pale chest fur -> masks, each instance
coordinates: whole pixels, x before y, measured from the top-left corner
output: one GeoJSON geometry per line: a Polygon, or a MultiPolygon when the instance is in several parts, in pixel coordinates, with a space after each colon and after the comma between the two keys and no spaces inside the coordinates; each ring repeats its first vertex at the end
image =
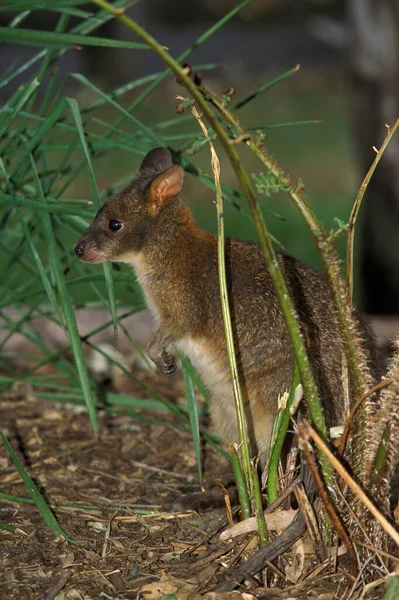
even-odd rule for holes
{"type": "Polygon", "coordinates": [[[151,278],[151,272],[145,263],[143,259],[138,255],[134,256],[129,256],[129,260],[127,261],[133,268],[135,272],[137,280],[140,285],[143,292],[146,304],[155,320],[158,324],[160,319],[159,315],[159,311],[156,303],[151,292],[151,288],[150,284],[151,278]]]}
{"type": "MultiPolygon", "coordinates": [[[[227,361],[221,363],[217,356],[213,355],[205,341],[184,338],[175,343],[176,347],[188,356],[210,393],[211,397],[211,415],[215,429],[228,444],[238,443],[236,412],[229,367],[227,361]]],[[[274,415],[270,411],[263,395],[258,395],[257,390],[242,386],[242,390],[245,407],[250,438],[257,443],[257,450],[253,446],[252,451],[254,455],[258,452],[263,466],[265,465],[267,458],[272,424],[274,415]]]]}
{"type": "Polygon", "coordinates": [[[187,337],[175,342],[176,347],[189,357],[193,365],[196,369],[202,380],[211,392],[218,388],[222,385],[231,386],[229,372],[223,369],[218,368],[215,358],[208,349],[206,343],[201,340],[197,340],[187,337]]]}
{"type": "Polygon", "coordinates": [[[176,347],[188,356],[211,395],[211,412],[212,420],[217,431],[226,442],[231,443],[238,442],[236,423],[236,414],[231,382],[230,373],[227,364],[222,368],[219,366],[215,356],[209,351],[205,342],[200,340],[194,340],[190,338],[184,338],[175,343],[176,347]]]}

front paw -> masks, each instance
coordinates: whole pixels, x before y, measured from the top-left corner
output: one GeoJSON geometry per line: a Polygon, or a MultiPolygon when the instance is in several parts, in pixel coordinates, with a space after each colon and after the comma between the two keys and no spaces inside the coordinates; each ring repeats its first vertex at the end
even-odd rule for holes
{"type": "Polygon", "coordinates": [[[176,361],[174,356],[167,353],[168,352],[163,352],[161,356],[161,362],[157,364],[158,369],[164,374],[169,375],[173,373],[176,369],[177,368],[176,361]]]}

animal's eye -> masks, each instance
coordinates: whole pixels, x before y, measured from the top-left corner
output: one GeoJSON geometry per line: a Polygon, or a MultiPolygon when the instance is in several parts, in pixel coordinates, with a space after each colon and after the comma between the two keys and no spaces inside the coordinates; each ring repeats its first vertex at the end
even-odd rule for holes
{"type": "Polygon", "coordinates": [[[118,220],[110,220],[108,226],[110,230],[114,232],[118,231],[123,228],[123,222],[122,222],[118,220]]]}

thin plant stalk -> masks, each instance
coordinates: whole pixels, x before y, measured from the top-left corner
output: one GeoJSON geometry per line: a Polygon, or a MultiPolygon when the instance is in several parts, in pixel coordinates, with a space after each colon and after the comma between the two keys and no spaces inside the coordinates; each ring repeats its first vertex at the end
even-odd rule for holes
{"type": "Polygon", "coordinates": [[[252,462],[251,464],[252,472],[251,471],[253,485],[254,510],[255,514],[260,548],[266,546],[269,542],[269,536],[267,528],[267,523],[264,515],[262,497],[260,481],[256,467],[256,463],[252,462]]]}
{"type": "Polygon", "coordinates": [[[387,124],[387,134],[382,145],[378,151],[376,149],[376,156],[363,181],[360,187],[353,206],[350,217],[347,239],[347,279],[348,299],[351,304],[353,296],[353,266],[354,248],[355,226],[363,198],[372,176],[381,158],[399,125],[399,119],[397,119],[393,127],[391,129],[387,124]]]}
{"type": "MultiPolygon", "coordinates": [[[[224,227],[223,200],[220,182],[220,164],[212,142],[208,140],[211,153],[211,164],[215,183],[218,236],[218,269],[220,294],[228,358],[232,381],[233,395],[235,403],[237,428],[240,442],[240,453],[242,461],[242,465],[250,497],[253,491],[252,474],[249,444],[249,438],[243,399],[239,378],[238,366],[236,358],[234,338],[232,326],[228,293],[225,260],[225,242],[224,227]]],[[[202,121],[200,116],[195,107],[191,107],[191,111],[198,122],[207,140],[208,133],[206,128],[202,121]]]]}
{"type": "Polygon", "coordinates": [[[278,498],[279,493],[278,486],[278,466],[283,446],[292,412],[296,410],[298,399],[302,397],[302,387],[300,384],[298,365],[295,363],[293,378],[289,396],[285,406],[277,416],[278,422],[276,429],[276,436],[274,440],[272,435],[272,443],[267,475],[267,493],[269,506],[278,498]]]}
{"type": "Polygon", "coordinates": [[[245,520],[251,517],[251,505],[246,484],[236,446],[231,446],[229,453],[232,466],[237,487],[237,489],[242,518],[245,520]]]}
{"type": "Polygon", "coordinates": [[[346,547],[349,559],[349,571],[353,577],[357,577],[359,570],[357,556],[351,539],[343,525],[334,506],[332,505],[326,489],[323,484],[313,457],[311,451],[309,442],[302,433],[302,424],[299,425],[299,440],[302,441],[304,454],[318,490],[319,495],[323,502],[326,511],[334,527],[342,542],[346,547]]]}
{"type": "Polygon", "coordinates": [[[265,92],[269,90],[276,85],[299,71],[301,65],[297,64],[292,68],[284,72],[262,86],[257,90],[249,95],[245,98],[237,103],[232,107],[232,111],[236,111],[243,107],[257,97],[265,92]]]}
{"type": "Polygon", "coordinates": [[[349,474],[345,468],[334,455],[314,429],[308,424],[302,422],[301,429],[301,434],[306,441],[310,437],[330,462],[333,467],[339,475],[377,521],[388,536],[399,546],[399,533],[378,509],[368,497],[361,487],[349,474]]]}
{"type": "MultiPolygon", "coordinates": [[[[236,419],[240,442],[240,449],[248,491],[253,500],[257,523],[260,547],[264,547],[268,542],[268,535],[267,528],[263,513],[263,505],[259,479],[257,471],[250,459],[249,441],[248,430],[236,359],[227,285],[225,262],[225,246],[223,200],[220,179],[220,164],[212,142],[208,139],[211,153],[211,163],[215,181],[216,203],[218,226],[218,263],[220,292],[229,364],[231,373],[236,411],[236,419]]],[[[199,114],[193,106],[191,110],[202,130],[206,139],[208,138],[208,131],[203,123],[199,114]]]]}

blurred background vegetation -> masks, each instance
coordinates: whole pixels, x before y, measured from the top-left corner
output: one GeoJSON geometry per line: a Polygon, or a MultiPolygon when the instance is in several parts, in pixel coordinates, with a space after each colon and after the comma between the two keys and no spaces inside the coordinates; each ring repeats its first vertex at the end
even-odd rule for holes
{"type": "MultiPolygon", "coordinates": [[[[1,148],[0,247],[2,348],[13,333],[19,332],[43,349],[39,331],[31,323],[51,303],[50,318],[69,329],[75,307],[96,304],[109,310],[115,324],[117,304],[142,308],[142,300],[129,269],[118,266],[84,266],[76,260],[72,247],[93,217],[102,200],[123,187],[132,178],[143,155],[153,146],[166,143],[188,170],[184,196],[202,227],[217,230],[208,151],[190,154],[190,148],[198,137],[197,125],[189,115],[176,115],[177,97],[183,91],[170,74],[163,76],[164,66],[152,52],[134,46],[138,41],[122,24],[92,4],[73,0],[29,2],[10,0],[0,6],[0,122],[1,148]],[[20,319],[16,324],[6,311],[17,308],[20,319]],[[57,313],[57,301],[63,302],[63,316],[57,313]]],[[[187,60],[201,73],[204,83],[220,95],[229,86],[236,88],[233,104],[275,82],[238,110],[239,118],[246,128],[262,129],[266,136],[266,146],[293,180],[302,179],[309,204],[328,228],[347,221],[359,185],[373,159],[373,145],[378,146],[385,135],[384,123],[393,124],[398,114],[396,3],[390,0],[375,5],[369,0],[252,0],[240,8],[234,0],[204,0],[193,5],[175,0],[118,0],[115,5],[123,8],[177,57],[191,47],[187,60]]],[[[359,256],[354,299],[372,314],[397,314],[399,294],[397,215],[399,188],[396,170],[399,154],[399,142],[394,138],[375,173],[363,206],[356,247],[359,256]]],[[[284,250],[316,267],[321,266],[314,242],[290,201],[280,193],[261,197],[267,225],[284,250]]],[[[226,235],[256,240],[255,232],[231,169],[221,154],[226,199],[226,235]]],[[[244,145],[240,150],[248,171],[259,174],[259,167],[244,145]]],[[[343,234],[336,243],[344,260],[345,238],[343,234]]],[[[74,356],[81,342],[76,332],[74,356]]]]}
{"type": "MultiPolygon", "coordinates": [[[[310,203],[327,226],[333,226],[335,218],[347,220],[360,178],[350,114],[350,83],[345,62],[345,48],[328,37],[328,24],[336,23],[344,37],[345,2],[291,2],[253,1],[189,57],[192,64],[214,63],[215,69],[203,72],[203,79],[213,90],[221,92],[229,85],[235,86],[237,102],[268,81],[301,62],[301,70],[253,101],[240,111],[240,119],[246,127],[265,127],[268,148],[293,178],[302,177],[310,203]]],[[[97,94],[71,77],[71,73],[82,72],[101,89],[107,91],[163,68],[151,52],[114,48],[86,48],[67,52],[56,64],[60,70],[55,87],[67,76],[63,94],[76,98],[82,110],[99,100],[97,94]]],[[[181,2],[161,2],[152,1],[136,3],[128,12],[168,46],[176,56],[236,3],[227,1],[198,3],[185,9],[181,2]]],[[[264,199],[265,215],[272,232],[286,251],[318,267],[318,256],[312,240],[296,211],[282,193],[264,199]]],[[[176,117],[176,96],[180,90],[171,76],[153,92],[133,114],[150,128],[176,117]]],[[[122,149],[115,148],[95,160],[94,167],[99,189],[104,191],[121,179],[132,177],[140,159],[122,149]]],[[[199,223],[208,229],[215,230],[216,224],[212,190],[205,188],[189,175],[186,182],[185,200],[191,205],[199,223]]],[[[226,228],[228,235],[255,240],[255,232],[249,218],[228,205],[226,212],[226,228]]],[[[12,64],[14,68],[33,55],[35,49],[22,45],[1,45],[0,64],[3,69],[12,64]]],[[[26,275],[20,262],[30,250],[25,245],[17,262],[2,251],[1,265],[8,287],[26,275]]],[[[87,170],[83,168],[64,190],[63,196],[72,199],[89,199],[91,194],[87,170]]],[[[58,24],[59,12],[41,11],[28,15],[20,27],[52,30],[58,24]]],[[[108,104],[90,113],[90,122],[84,123],[87,130],[101,132],[101,121],[111,123],[118,118],[118,111],[108,104]]],[[[196,124],[190,120],[165,131],[165,143],[178,150],[183,142],[172,137],[196,131],[196,124]]],[[[67,134],[47,155],[52,169],[60,164],[71,138],[67,134]]],[[[95,33],[127,40],[129,35],[120,23],[112,21],[95,33]]],[[[35,70],[33,66],[1,89],[3,103],[12,91],[35,70]]],[[[73,286],[73,293],[79,301],[95,300],[86,287],[73,286]]],[[[206,151],[191,157],[196,165],[209,172],[209,158],[206,151]]],[[[118,100],[123,107],[128,107],[140,93],[140,88],[124,94],[118,100]]],[[[227,164],[222,167],[223,182],[230,187],[237,187],[230,169],[227,164]]],[[[72,249],[75,238],[66,231],[59,231],[60,240],[72,249]]],[[[72,253],[65,258],[72,278],[75,274],[75,259],[72,253]]],[[[122,127],[125,135],[134,132],[134,125],[125,120],[122,127]]],[[[258,168],[248,152],[247,163],[253,172],[258,168]]],[[[71,15],[66,31],[77,24],[78,18],[71,15]]],[[[130,301],[122,286],[117,299],[130,301]]],[[[77,149],[73,158],[79,162],[83,157],[77,149]]],[[[40,105],[42,93],[39,89],[36,105],[40,105]]],[[[94,272],[102,267],[89,267],[94,272]]],[[[3,11],[3,18],[10,15],[3,11]]]]}
{"type": "MultiPolygon", "coordinates": [[[[393,70],[396,74],[397,52],[394,39],[387,47],[386,22],[390,10],[393,22],[395,3],[384,0],[377,8],[368,0],[253,0],[215,34],[193,51],[189,59],[192,64],[211,64],[215,67],[202,73],[205,83],[221,94],[226,86],[235,86],[238,101],[278,75],[300,63],[301,70],[256,99],[239,112],[245,127],[265,127],[268,148],[294,179],[301,176],[309,202],[328,228],[334,225],[334,217],[346,222],[360,182],[373,158],[371,147],[378,144],[384,136],[384,123],[394,123],[397,100],[388,75],[393,70]]],[[[50,81],[55,94],[62,82],[62,94],[75,97],[83,111],[98,101],[98,94],[72,77],[74,73],[82,73],[99,88],[107,92],[163,69],[160,60],[151,52],[123,48],[83,46],[53,54],[31,110],[37,111],[50,81]]],[[[397,204],[396,184],[389,173],[388,157],[383,160],[369,193],[377,199],[366,198],[364,214],[369,214],[367,226],[363,226],[362,279],[357,281],[355,298],[370,312],[395,314],[399,296],[395,262],[388,270],[389,258],[397,248],[397,228],[392,225],[392,203],[397,204]]],[[[204,0],[194,5],[178,1],[148,0],[144,2],[129,2],[127,11],[177,56],[237,3],[232,0],[204,0]]],[[[71,31],[93,15],[93,5],[71,2],[37,3],[43,10],[29,10],[29,3],[9,1],[1,8],[0,17],[4,25],[41,31],[71,31]]],[[[290,201],[281,194],[264,199],[265,215],[271,230],[286,251],[317,267],[320,263],[313,242],[290,201]]],[[[196,124],[187,120],[165,130],[164,123],[175,117],[176,97],[180,89],[169,76],[132,112],[142,123],[165,134],[164,140],[171,148],[181,149],[186,134],[195,131],[196,124]]],[[[8,73],[31,60],[36,50],[20,40],[5,44],[4,39],[0,49],[0,70],[4,73],[0,94],[3,103],[37,71],[37,62],[4,85],[8,73]]],[[[114,147],[95,156],[95,173],[100,190],[105,190],[121,179],[132,177],[140,159],[123,148],[114,147]]],[[[215,222],[212,192],[189,176],[184,199],[191,205],[200,224],[215,231],[215,222]]],[[[253,239],[255,234],[249,219],[230,206],[225,216],[228,235],[253,239]]],[[[101,124],[118,119],[118,111],[107,102],[84,119],[85,130],[101,133],[101,124]]],[[[79,172],[62,191],[70,199],[90,198],[91,191],[86,169],[79,172]]],[[[95,34],[110,38],[135,41],[121,23],[111,19],[95,30],[95,34]]],[[[11,260],[2,252],[0,264],[8,285],[25,275],[20,260],[11,260]]],[[[52,168],[59,165],[70,140],[67,134],[47,155],[52,168]]],[[[141,93],[140,87],[119,95],[118,102],[127,109],[141,93]]],[[[209,172],[208,155],[204,152],[193,157],[193,163],[209,172]]],[[[228,165],[223,166],[224,184],[235,188],[236,183],[228,165]]],[[[93,299],[86,287],[83,296],[79,286],[73,286],[79,300],[93,299]]],[[[124,134],[134,133],[135,125],[125,119],[122,126],[124,134]]],[[[58,233],[66,244],[73,244],[73,237],[64,231],[58,233]]],[[[71,254],[66,260],[73,273],[74,259],[71,254]]],[[[337,242],[343,258],[344,238],[337,242]]],[[[248,155],[248,168],[257,168],[248,155]]],[[[393,143],[390,153],[397,154],[397,144],[393,143]]],[[[82,160],[77,149],[74,160],[82,160]]],[[[28,249],[21,248],[21,260],[28,249]]]]}

